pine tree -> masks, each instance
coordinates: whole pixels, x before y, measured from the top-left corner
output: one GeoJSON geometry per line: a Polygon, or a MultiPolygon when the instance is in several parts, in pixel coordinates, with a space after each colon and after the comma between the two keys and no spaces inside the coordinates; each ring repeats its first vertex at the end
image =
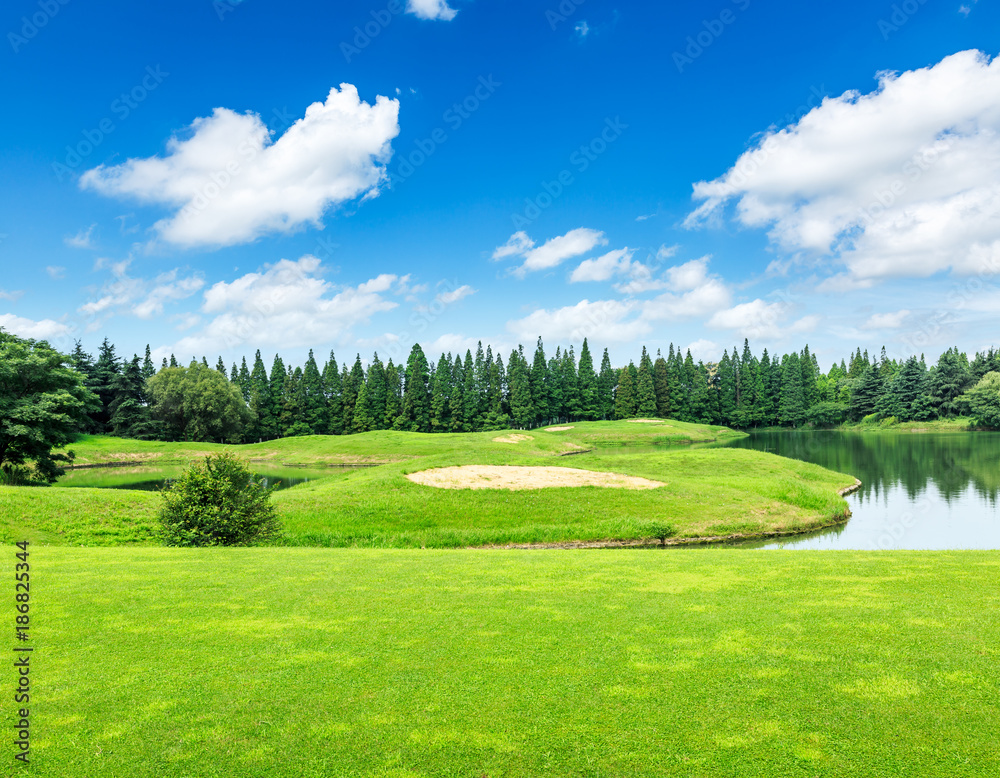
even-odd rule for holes
{"type": "Polygon", "coordinates": [[[271,416],[274,422],[277,435],[282,438],[286,433],[286,429],[283,423],[282,416],[284,406],[285,386],[287,374],[283,361],[280,356],[276,354],[274,359],[269,377],[269,386],[271,402],[271,416]]]}
{"type": "Polygon", "coordinates": [[[635,417],[637,408],[637,370],[631,361],[628,367],[622,368],[619,374],[615,397],[615,417],[620,420],[635,417]]]}
{"type": "Polygon", "coordinates": [[[401,416],[407,429],[416,432],[430,432],[429,367],[424,354],[418,343],[413,345],[407,363],[405,374],[405,382],[401,416]]]}
{"type": "Polygon", "coordinates": [[[170,354],[169,367],[174,368],[179,367],[179,364],[174,354],[170,354]]]}
{"type": "Polygon", "coordinates": [[[101,404],[101,410],[92,416],[96,431],[102,433],[111,431],[111,411],[110,406],[115,394],[114,385],[116,377],[120,374],[122,365],[115,352],[115,348],[106,337],[98,352],[98,357],[93,370],[93,386],[89,387],[97,394],[101,404]]]}
{"type": "Polygon", "coordinates": [[[603,353],[600,371],[597,379],[599,419],[609,420],[613,417],[615,405],[615,389],[617,382],[617,376],[612,367],[607,349],[605,348],[603,353]]]}
{"type": "Polygon", "coordinates": [[[323,389],[327,404],[327,433],[333,435],[345,434],[341,371],[332,349],[322,372],[323,389]]]}
{"type": "Polygon", "coordinates": [[[250,372],[247,365],[245,357],[243,357],[238,379],[237,384],[243,396],[245,402],[249,402],[250,390],[250,372]]]}
{"type": "Polygon", "coordinates": [[[594,370],[593,360],[588,343],[585,337],[581,350],[578,369],[578,386],[580,401],[580,415],[583,420],[596,420],[602,417],[601,409],[598,396],[598,380],[594,370]]]}
{"type": "Polygon", "coordinates": [[[671,418],[671,401],[669,389],[668,368],[666,359],[658,351],[657,358],[654,363],[653,376],[654,390],[656,398],[656,416],[663,418],[671,418]]]}
{"type": "MultiPolygon", "coordinates": [[[[232,365],[229,375],[229,382],[235,385],[238,385],[239,379],[239,375],[237,367],[234,361],[232,365]]],[[[166,362],[163,366],[166,367],[166,362]]]]}
{"type": "Polygon", "coordinates": [[[377,430],[386,429],[390,426],[385,423],[388,394],[386,370],[376,351],[369,367],[367,378],[369,400],[372,423],[371,429],[377,430]]]}
{"type": "Polygon", "coordinates": [[[728,352],[724,351],[718,367],[719,412],[721,417],[721,423],[728,426],[740,426],[737,414],[737,389],[738,377],[737,370],[728,352]]]}
{"type": "Polygon", "coordinates": [[[465,415],[465,402],[464,398],[465,386],[465,374],[461,356],[457,354],[452,365],[451,386],[451,393],[448,411],[450,419],[450,429],[454,432],[465,432],[469,430],[465,415]]]}
{"type": "Polygon", "coordinates": [[[548,360],[548,366],[546,378],[549,402],[549,418],[557,422],[563,420],[566,415],[564,389],[562,379],[562,350],[557,345],[555,355],[548,360]]]}
{"type": "Polygon", "coordinates": [[[463,414],[466,428],[470,431],[477,431],[481,430],[482,418],[479,412],[481,403],[478,390],[475,364],[472,357],[471,351],[467,350],[463,371],[463,388],[462,393],[464,405],[463,414]]]}
{"type": "Polygon", "coordinates": [[[956,348],[950,348],[941,355],[936,366],[931,372],[929,379],[930,403],[937,415],[944,417],[953,417],[959,415],[962,410],[957,399],[975,384],[967,357],[956,348]]]}
{"type": "MultiPolygon", "coordinates": [[[[259,350],[256,350],[254,366],[250,376],[250,397],[249,406],[253,414],[253,419],[245,433],[245,439],[249,441],[260,441],[274,439],[278,434],[278,425],[273,413],[274,405],[271,395],[270,386],[266,369],[259,350]]],[[[223,375],[225,370],[223,365],[223,375]]]]}
{"type": "Polygon", "coordinates": [[[533,415],[537,426],[545,423],[549,420],[550,411],[548,391],[549,387],[548,366],[541,337],[537,341],[533,362],[529,373],[530,389],[533,407],[533,415]]]}
{"type": "Polygon", "coordinates": [[[145,354],[141,370],[141,374],[143,381],[146,381],[156,373],[156,369],[152,360],[150,346],[147,344],[145,348],[145,354]]]}
{"type": "Polygon", "coordinates": [[[396,429],[397,420],[401,419],[402,399],[402,381],[399,369],[390,358],[386,366],[385,376],[386,382],[386,403],[383,424],[383,429],[396,429]]]}
{"type": "Polygon", "coordinates": [[[361,386],[366,380],[359,352],[350,371],[346,372],[346,364],[342,373],[343,423],[345,432],[355,432],[354,423],[355,406],[361,386]]]}
{"type": "Polygon", "coordinates": [[[325,434],[329,428],[328,403],[321,375],[312,350],[310,348],[303,372],[301,392],[302,396],[302,420],[310,429],[312,434],[325,434]]]}
{"type": "Polygon", "coordinates": [[[516,427],[522,429],[530,429],[534,418],[534,406],[531,395],[529,370],[522,348],[520,347],[511,353],[508,363],[508,377],[511,414],[516,427]]]}
{"type": "Polygon", "coordinates": [[[431,432],[443,432],[448,430],[450,425],[450,409],[451,377],[452,367],[450,355],[442,354],[435,367],[431,390],[431,432]]]}
{"type": "Polygon", "coordinates": [[[653,375],[653,363],[647,352],[645,346],[643,346],[637,375],[638,379],[636,390],[637,394],[636,401],[637,405],[636,412],[639,416],[648,417],[654,417],[657,413],[657,406],[653,375]]]}
{"type": "Polygon", "coordinates": [[[849,409],[851,418],[858,421],[869,415],[875,413],[884,389],[884,384],[878,367],[869,364],[862,374],[854,380],[850,398],[849,409]]]}
{"type": "Polygon", "coordinates": [[[816,360],[815,355],[811,354],[807,344],[802,351],[800,357],[802,376],[803,397],[806,412],[819,401],[818,379],[821,373],[816,360]]]}
{"type": "MultiPolygon", "coordinates": [[[[699,362],[695,366],[692,357],[693,374],[690,392],[689,411],[692,421],[709,424],[713,422],[717,414],[717,407],[713,406],[710,388],[708,371],[703,363],[699,362]]],[[[685,363],[687,367],[687,359],[691,356],[688,350],[685,363]]]]}
{"type": "Polygon", "coordinates": [[[221,355],[218,358],[217,363],[215,369],[224,376],[229,377],[229,374],[222,358],[221,355]]]}
{"type": "Polygon", "coordinates": [[[572,345],[568,350],[564,351],[561,363],[561,376],[560,374],[564,413],[568,421],[575,421],[582,417],[582,402],[579,389],[579,382],[574,351],[572,345]]]}
{"type": "Polygon", "coordinates": [[[120,371],[112,376],[110,388],[112,398],[109,404],[109,425],[111,434],[120,437],[150,437],[152,421],[145,397],[145,382],[142,376],[142,368],[138,356],[134,356],[132,360],[124,362],[120,371]]]}
{"type": "Polygon", "coordinates": [[[363,380],[359,383],[352,421],[352,428],[355,432],[362,433],[371,430],[375,421],[372,412],[371,403],[369,397],[368,382],[363,380]]]}
{"type": "Polygon", "coordinates": [[[803,392],[801,359],[798,353],[793,352],[782,359],[782,373],[781,392],[778,413],[780,423],[785,426],[799,426],[804,422],[806,409],[803,392]]]}

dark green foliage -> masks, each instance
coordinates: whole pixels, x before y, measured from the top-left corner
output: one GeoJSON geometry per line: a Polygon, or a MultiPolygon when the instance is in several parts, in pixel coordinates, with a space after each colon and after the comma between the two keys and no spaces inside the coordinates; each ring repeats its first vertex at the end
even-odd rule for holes
{"type": "Polygon", "coordinates": [[[100,409],[92,415],[93,427],[99,433],[111,432],[111,404],[114,398],[114,388],[115,380],[121,370],[121,362],[115,352],[115,347],[105,337],[98,352],[98,357],[93,369],[91,389],[96,393],[100,401],[100,409]]]}
{"type": "Polygon", "coordinates": [[[992,429],[1000,429],[1000,372],[988,372],[963,397],[963,401],[967,406],[973,417],[977,426],[992,429]]]}
{"type": "Polygon", "coordinates": [[[311,348],[302,373],[301,394],[301,414],[298,419],[308,426],[312,434],[325,434],[329,424],[327,399],[322,378],[311,348]]]}
{"type": "Polygon", "coordinates": [[[241,443],[243,431],[252,418],[239,390],[215,370],[194,363],[188,368],[170,368],[161,371],[147,382],[153,419],[163,423],[166,439],[177,441],[221,442],[241,443]]]}
{"type": "Polygon", "coordinates": [[[527,363],[522,350],[519,346],[519,350],[512,351],[508,364],[508,376],[510,396],[510,407],[515,427],[523,429],[530,428],[534,417],[534,408],[531,395],[529,371],[527,363]]]}
{"type": "Polygon", "coordinates": [[[824,401],[816,404],[806,412],[806,421],[814,426],[822,428],[833,427],[839,425],[846,419],[848,411],[848,407],[842,404],[828,401],[824,401]]]}
{"type": "Polygon", "coordinates": [[[613,418],[614,410],[614,391],[616,383],[616,374],[612,367],[607,349],[605,348],[603,354],[597,384],[599,419],[606,420],[613,418]]]}
{"type": "Polygon", "coordinates": [[[662,418],[671,418],[671,398],[669,388],[668,368],[667,361],[658,353],[657,358],[654,363],[653,374],[653,379],[657,410],[656,415],[662,418]]]}
{"type": "Polygon", "coordinates": [[[941,417],[954,417],[961,413],[961,405],[959,399],[975,382],[967,357],[956,348],[951,348],[941,355],[937,365],[930,375],[930,398],[937,415],[941,417]]]}
{"type": "Polygon", "coordinates": [[[653,375],[653,363],[645,347],[643,347],[638,370],[637,397],[637,415],[644,417],[656,417],[658,408],[653,375]]]}
{"type": "Polygon", "coordinates": [[[399,368],[393,364],[391,357],[386,367],[386,406],[382,424],[384,429],[396,429],[396,422],[401,417],[402,401],[402,379],[399,368]]]}
{"type": "Polygon", "coordinates": [[[541,337],[537,341],[534,357],[529,376],[529,382],[533,411],[534,423],[538,425],[544,424],[548,420],[550,412],[549,396],[550,388],[549,372],[541,337]]]}
{"type": "Polygon", "coordinates": [[[88,423],[88,413],[96,413],[100,400],[85,386],[83,374],[71,368],[72,360],[51,348],[47,342],[21,339],[0,329],[0,471],[10,476],[32,462],[39,479],[45,482],[54,482],[63,472],[60,465],[72,459],[72,453],[54,454],[51,450],[67,445],[80,428],[88,423]]]}
{"type": "Polygon", "coordinates": [[[246,432],[246,439],[251,442],[270,440],[278,437],[278,423],[273,411],[274,405],[266,369],[259,350],[256,350],[254,365],[250,378],[250,394],[249,407],[253,415],[251,423],[246,432]]]}
{"type": "Polygon", "coordinates": [[[628,366],[622,369],[619,373],[617,385],[615,391],[615,400],[614,413],[616,419],[627,419],[635,416],[638,407],[637,386],[638,372],[633,363],[630,362],[628,366]]]}
{"type": "Polygon", "coordinates": [[[162,491],[163,504],[159,516],[161,540],[168,546],[246,546],[266,543],[280,538],[282,527],[276,509],[270,502],[272,488],[265,487],[246,465],[233,455],[223,453],[194,463],[173,483],[162,491]]]}
{"type": "Polygon", "coordinates": [[[785,356],[782,361],[781,388],[778,411],[778,422],[784,426],[799,426],[804,422],[806,409],[802,384],[802,371],[800,355],[794,352],[785,356]]]}
{"type": "Polygon", "coordinates": [[[415,432],[429,432],[431,428],[430,422],[429,367],[425,356],[419,344],[413,344],[407,363],[401,414],[403,429],[415,432]]]}
{"type": "Polygon", "coordinates": [[[115,436],[142,439],[155,439],[161,436],[163,431],[161,425],[154,423],[148,407],[146,395],[146,382],[143,376],[143,369],[137,355],[132,360],[124,363],[121,371],[112,380],[112,398],[110,406],[110,433],[115,436]]]}
{"type": "Polygon", "coordinates": [[[593,360],[586,337],[585,337],[581,350],[578,369],[578,389],[580,401],[580,417],[585,420],[596,420],[602,418],[601,409],[598,394],[598,379],[594,369],[593,360]]]}

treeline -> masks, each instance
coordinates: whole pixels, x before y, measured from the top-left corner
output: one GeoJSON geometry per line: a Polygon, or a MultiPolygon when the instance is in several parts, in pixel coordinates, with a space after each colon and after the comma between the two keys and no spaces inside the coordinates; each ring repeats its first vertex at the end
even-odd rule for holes
{"type": "Polygon", "coordinates": [[[809,347],[778,357],[753,355],[746,340],[741,352],[724,353],[719,362],[701,362],[671,345],[666,355],[651,356],[644,347],[638,361],[614,369],[606,348],[597,366],[585,338],[578,357],[572,345],[547,356],[540,338],[530,361],[520,346],[505,361],[488,346],[463,355],[442,354],[436,362],[428,361],[419,345],[414,345],[405,364],[382,363],[376,353],[366,369],[358,353],[352,366],[338,362],[332,351],[321,368],[311,350],[304,365],[292,367],[277,354],[268,370],[258,350],[251,364],[224,366],[221,356],[213,369],[205,357],[183,368],[173,356],[155,369],[148,346],[144,358],[120,359],[106,338],[94,359],[78,342],[69,360],[100,400],[100,410],[90,414],[85,431],[146,439],[256,441],[310,434],[347,434],[386,429],[426,432],[464,432],[534,427],[561,422],[656,417],[744,428],[767,427],[834,426],[845,421],[921,421],[969,413],[967,393],[987,373],[1000,371],[1000,351],[991,349],[970,360],[957,349],[950,349],[929,369],[922,356],[896,361],[885,355],[873,359],[860,349],[824,374],[809,347]]]}

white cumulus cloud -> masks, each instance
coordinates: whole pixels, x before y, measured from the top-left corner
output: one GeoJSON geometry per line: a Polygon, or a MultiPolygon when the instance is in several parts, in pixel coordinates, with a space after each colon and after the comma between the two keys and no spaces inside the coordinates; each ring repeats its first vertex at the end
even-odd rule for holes
{"type": "Polygon", "coordinates": [[[649,324],[635,316],[640,307],[633,301],[605,300],[590,301],[585,299],[574,305],[551,310],[540,309],[521,319],[508,321],[507,330],[523,342],[533,342],[539,335],[545,340],[578,343],[585,338],[594,338],[599,336],[602,342],[627,343],[651,331],[649,324]]]}
{"type": "Polygon", "coordinates": [[[216,247],[245,243],[265,234],[290,232],[307,224],[319,226],[326,208],[362,197],[375,197],[386,176],[385,167],[391,156],[391,141],[398,135],[398,101],[380,95],[373,106],[360,100],[356,87],[346,83],[331,90],[325,102],[315,102],[307,108],[305,114],[275,140],[259,115],[217,108],[211,116],[195,120],[184,137],[175,136],[168,141],[166,155],[128,160],[120,165],[95,167],[81,177],[80,186],[110,196],[127,197],[172,208],[173,214],[153,225],[162,240],[184,247],[216,247]]]}
{"type": "Polygon", "coordinates": [[[0,328],[6,331],[27,339],[46,340],[71,334],[71,329],[68,325],[49,319],[37,321],[11,314],[0,314],[0,328]]]}
{"type": "Polygon", "coordinates": [[[741,338],[772,340],[792,334],[799,334],[813,331],[821,318],[815,315],[808,315],[786,325],[790,312],[790,306],[782,302],[768,303],[759,298],[750,302],[737,305],[731,308],[716,312],[707,323],[708,328],[730,330],[738,333],[741,338]]]}
{"type": "Polygon", "coordinates": [[[520,231],[511,236],[505,244],[497,248],[493,254],[493,259],[498,260],[518,255],[524,259],[523,263],[513,271],[514,275],[523,278],[527,273],[554,268],[567,260],[587,253],[600,245],[607,245],[608,241],[603,232],[587,228],[577,228],[563,235],[550,239],[539,247],[525,232],[520,231]]]}
{"type": "Polygon", "coordinates": [[[631,261],[634,251],[627,248],[615,250],[597,258],[583,261],[573,272],[570,277],[570,282],[606,281],[617,275],[627,273],[631,267],[631,261]]]}
{"type": "Polygon", "coordinates": [[[828,289],[862,288],[891,277],[925,277],[949,269],[957,274],[1000,270],[1000,59],[991,59],[977,51],[963,51],[947,57],[933,66],[905,72],[880,74],[878,89],[866,95],[853,90],[835,98],[827,98],[794,125],[769,131],[720,178],[695,184],[693,197],[702,203],[685,221],[691,227],[719,217],[723,204],[735,202],[737,220],[747,227],[768,227],[771,240],[782,251],[829,258],[844,271],[829,282],[828,289]]]}
{"type": "Polygon", "coordinates": [[[910,313],[910,311],[905,309],[891,313],[887,313],[875,314],[870,317],[863,326],[863,329],[869,330],[880,329],[897,329],[901,327],[903,322],[910,313]]]}
{"type": "Polygon", "coordinates": [[[337,286],[324,279],[325,268],[317,257],[308,255],[296,261],[284,259],[257,272],[248,273],[230,282],[220,281],[205,291],[201,312],[211,318],[202,329],[174,345],[172,350],[178,354],[198,354],[226,351],[247,343],[280,348],[326,344],[342,338],[354,325],[368,322],[376,314],[393,310],[399,304],[386,296],[404,294],[410,277],[382,274],[356,286],[337,286]]]}
{"type": "Polygon", "coordinates": [[[449,6],[447,0],[408,0],[407,7],[407,12],[423,19],[449,21],[455,18],[458,12],[449,6]]]}

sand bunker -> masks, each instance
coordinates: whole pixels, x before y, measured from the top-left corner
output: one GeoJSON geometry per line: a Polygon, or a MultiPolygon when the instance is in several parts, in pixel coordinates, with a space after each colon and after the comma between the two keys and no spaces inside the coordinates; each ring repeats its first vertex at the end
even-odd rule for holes
{"type": "Polygon", "coordinates": [[[511,434],[509,435],[496,437],[492,439],[495,442],[516,444],[520,442],[535,439],[531,436],[522,434],[511,434]]]}
{"type": "Polygon", "coordinates": [[[660,424],[665,423],[661,420],[653,419],[632,419],[628,420],[631,423],[643,423],[660,424]]]}
{"type": "Polygon", "coordinates": [[[609,488],[642,489],[655,489],[666,485],[665,483],[637,477],[607,472],[597,472],[581,469],[557,467],[507,466],[455,466],[427,470],[406,475],[408,479],[419,484],[448,489],[492,489],[525,490],[558,487],[570,487],[593,486],[609,488]]]}
{"type": "Polygon", "coordinates": [[[546,428],[541,431],[547,432],[559,432],[569,430],[573,428],[571,424],[570,426],[558,426],[546,428]]]}

